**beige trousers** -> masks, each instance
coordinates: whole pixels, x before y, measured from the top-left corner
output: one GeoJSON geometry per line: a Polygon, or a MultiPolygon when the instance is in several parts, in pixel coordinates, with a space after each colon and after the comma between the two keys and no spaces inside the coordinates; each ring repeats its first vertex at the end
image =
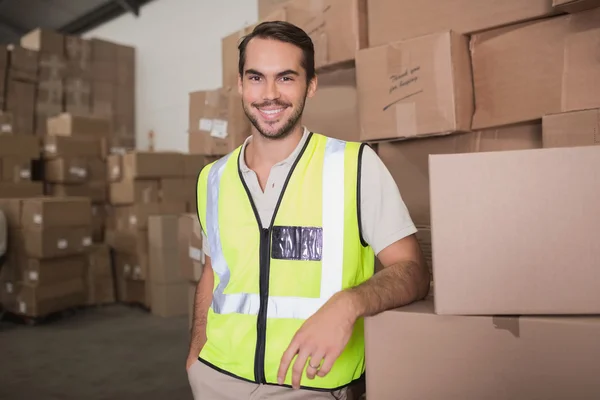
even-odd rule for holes
{"type": "Polygon", "coordinates": [[[188,370],[188,378],[193,394],[194,400],[246,400],[271,399],[294,400],[322,399],[333,400],[339,399],[348,400],[352,400],[351,390],[346,388],[331,392],[325,392],[305,390],[296,390],[289,388],[273,385],[261,385],[248,382],[226,375],[211,368],[197,360],[188,370]]]}

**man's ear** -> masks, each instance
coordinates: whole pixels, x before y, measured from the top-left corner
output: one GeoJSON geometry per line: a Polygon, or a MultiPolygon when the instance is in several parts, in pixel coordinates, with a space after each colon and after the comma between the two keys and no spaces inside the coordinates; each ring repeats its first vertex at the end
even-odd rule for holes
{"type": "Polygon", "coordinates": [[[316,74],[311,80],[308,85],[307,96],[308,98],[313,97],[317,89],[318,83],[318,78],[316,74]]]}

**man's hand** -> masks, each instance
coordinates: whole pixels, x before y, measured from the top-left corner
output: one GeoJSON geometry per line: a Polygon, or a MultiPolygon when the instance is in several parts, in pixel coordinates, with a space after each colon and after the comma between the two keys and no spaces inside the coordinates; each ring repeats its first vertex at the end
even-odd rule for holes
{"type": "Polygon", "coordinates": [[[357,316],[354,310],[353,305],[347,293],[341,292],[335,295],[320,309],[308,319],[304,323],[294,336],[289,346],[283,355],[278,372],[278,383],[283,384],[291,362],[295,355],[298,355],[292,369],[292,385],[295,389],[299,388],[302,375],[306,365],[306,374],[309,379],[314,379],[315,375],[323,377],[330,371],[335,361],[342,352],[350,339],[357,316]]]}

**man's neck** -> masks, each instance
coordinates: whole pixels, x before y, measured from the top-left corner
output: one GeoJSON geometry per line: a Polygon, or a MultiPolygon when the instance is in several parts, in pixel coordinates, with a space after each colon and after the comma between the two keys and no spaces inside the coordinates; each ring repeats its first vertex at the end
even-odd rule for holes
{"type": "Polygon", "coordinates": [[[257,168],[269,168],[289,157],[296,148],[301,140],[304,132],[303,126],[299,125],[284,138],[274,140],[263,137],[260,133],[253,128],[252,133],[252,139],[246,147],[245,158],[246,165],[252,169],[257,168]]]}

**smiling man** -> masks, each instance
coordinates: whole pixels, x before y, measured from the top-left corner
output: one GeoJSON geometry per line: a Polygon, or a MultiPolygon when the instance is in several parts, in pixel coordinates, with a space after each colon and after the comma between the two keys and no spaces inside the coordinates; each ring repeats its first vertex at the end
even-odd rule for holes
{"type": "Polygon", "coordinates": [[[429,287],[429,274],[415,236],[416,229],[408,213],[394,180],[374,151],[367,145],[333,139],[304,127],[301,121],[306,99],[312,97],[317,89],[313,44],[309,36],[296,26],[283,22],[267,22],[257,26],[239,45],[240,54],[238,87],[246,115],[252,124],[252,135],[235,151],[204,168],[197,179],[198,215],[202,228],[206,261],[203,274],[197,288],[190,351],[186,366],[195,399],[314,399],[351,398],[350,388],[364,378],[365,364],[363,318],[426,297],[429,287]],[[374,274],[375,255],[385,268],[374,274]]]}

